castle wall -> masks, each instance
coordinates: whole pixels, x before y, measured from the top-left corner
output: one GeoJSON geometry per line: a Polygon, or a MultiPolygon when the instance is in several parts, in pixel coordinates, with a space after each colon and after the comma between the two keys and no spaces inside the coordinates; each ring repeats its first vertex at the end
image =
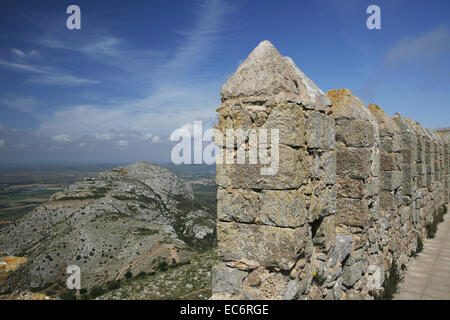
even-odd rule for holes
{"type": "Polygon", "coordinates": [[[330,90],[326,95],[287,57],[282,57],[269,41],[263,41],[245,60],[221,89],[222,104],[217,110],[219,119],[214,140],[219,149],[217,156],[218,248],[221,261],[213,269],[212,299],[341,299],[370,298],[380,293],[382,283],[394,261],[402,273],[413,259],[418,243],[426,238],[426,230],[438,208],[449,201],[449,140],[446,132],[434,132],[396,114],[391,118],[377,105],[371,104],[367,107],[347,89],[330,90]]]}

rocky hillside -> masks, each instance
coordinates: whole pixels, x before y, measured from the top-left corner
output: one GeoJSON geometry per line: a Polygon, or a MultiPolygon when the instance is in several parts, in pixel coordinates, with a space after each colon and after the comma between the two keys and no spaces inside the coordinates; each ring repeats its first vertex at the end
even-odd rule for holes
{"type": "Polygon", "coordinates": [[[2,230],[0,237],[0,250],[7,256],[25,257],[27,261],[7,277],[0,286],[0,292],[11,292],[23,290],[32,287],[57,292],[64,289],[67,277],[66,268],[70,265],[78,265],[81,270],[81,287],[86,288],[104,284],[109,281],[156,270],[163,260],[166,264],[181,263],[187,260],[200,249],[211,248],[215,238],[215,217],[200,202],[195,199],[190,184],[180,180],[171,172],[154,164],[143,162],[139,162],[131,165],[114,169],[70,186],[66,191],[53,195],[49,201],[37,208],[14,224],[2,230]]]}

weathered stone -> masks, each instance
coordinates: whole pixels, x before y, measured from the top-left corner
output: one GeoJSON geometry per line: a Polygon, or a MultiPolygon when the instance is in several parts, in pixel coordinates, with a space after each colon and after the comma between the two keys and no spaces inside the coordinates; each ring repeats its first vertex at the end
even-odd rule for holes
{"type": "Polygon", "coordinates": [[[336,159],[338,176],[357,179],[365,179],[369,176],[370,164],[370,150],[362,148],[356,149],[350,148],[345,149],[338,149],[336,152],[336,159]]]}
{"type": "Polygon", "coordinates": [[[224,292],[232,294],[239,294],[242,289],[242,283],[243,279],[247,276],[247,273],[239,270],[227,267],[224,263],[219,263],[213,267],[212,272],[212,293],[220,293],[224,292]]]}
{"type": "Polygon", "coordinates": [[[300,281],[296,279],[295,280],[291,280],[288,282],[286,290],[283,297],[284,300],[292,300],[298,297],[298,296],[304,289],[303,290],[305,283],[302,281],[300,281]]]}
{"type": "Polygon", "coordinates": [[[327,266],[330,268],[334,268],[334,267],[338,261],[342,263],[347,256],[352,252],[352,244],[353,240],[352,236],[348,235],[340,235],[335,238],[334,246],[331,252],[327,262],[327,266]]]}
{"type": "Polygon", "coordinates": [[[396,158],[394,153],[381,152],[380,154],[380,158],[381,170],[384,171],[393,171],[397,169],[397,163],[396,158]]]}
{"type": "Polygon", "coordinates": [[[336,152],[334,151],[325,151],[327,152],[323,152],[320,158],[320,178],[322,182],[328,185],[334,185],[336,182],[336,152]]]}
{"type": "Polygon", "coordinates": [[[340,119],[336,121],[336,128],[335,132],[336,136],[336,141],[340,141],[344,143],[348,147],[363,148],[368,147],[372,147],[374,144],[374,132],[373,128],[367,120],[345,119],[340,119]]]}
{"type": "Polygon", "coordinates": [[[320,113],[313,111],[307,111],[306,114],[306,142],[308,148],[317,149],[334,149],[334,143],[330,142],[329,136],[334,134],[334,128],[329,123],[333,121],[326,114],[320,113]]]}
{"type": "Polygon", "coordinates": [[[236,145],[225,152],[235,158],[250,147],[252,129],[280,129],[280,168],[273,176],[265,176],[259,173],[263,165],[217,165],[219,223],[217,227],[221,259],[234,268],[251,272],[243,282],[240,292],[235,292],[230,296],[250,299],[355,299],[368,298],[380,289],[384,274],[394,259],[401,265],[406,264],[412,251],[416,249],[416,237],[424,235],[426,223],[432,223],[434,210],[443,200],[448,202],[449,146],[443,144],[442,137],[397,114],[392,119],[377,105],[371,104],[367,107],[347,89],[331,90],[327,93],[328,98],[301,72],[289,58],[284,58],[268,43],[262,43],[239,68],[222,90],[223,105],[219,108],[219,128],[242,129],[242,138],[236,139],[236,145]],[[321,285],[313,275],[314,271],[327,277],[321,285]]]}
{"type": "Polygon", "coordinates": [[[270,168],[272,164],[250,164],[247,159],[246,164],[217,164],[216,183],[225,188],[229,186],[234,188],[267,189],[291,189],[300,187],[304,178],[304,168],[301,161],[304,157],[305,151],[301,149],[297,149],[283,145],[279,145],[279,152],[278,161],[274,160],[271,167],[274,168],[274,174],[264,174],[262,170],[270,168]]]}
{"type": "Polygon", "coordinates": [[[336,225],[342,225],[363,227],[366,223],[368,218],[368,208],[366,200],[344,198],[338,197],[336,207],[336,225]]]}
{"type": "Polygon", "coordinates": [[[402,178],[401,172],[392,172],[386,171],[388,172],[382,172],[381,183],[381,189],[384,190],[394,190],[400,187],[401,186],[402,178]]]}
{"type": "Polygon", "coordinates": [[[304,227],[294,228],[280,228],[271,226],[243,224],[232,222],[219,222],[217,226],[218,237],[219,253],[225,261],[238,261],[244,259],[254,260],[264,267],[278,267],[284,270],[290,269],[294,266],[296,259],[304,249],[306,233],[304,227]]]}
{"type": "Polygon", "coordinates": [[[342,274],[342,278],[343,278],[342,282],[345,286],[350,287],[352,287],[361,277],[363,271],[362,266],[362,262],[359,261],[351,265],[348,265],[344,266],[342,274]]]}
{"type": "Polygon", "coordinates": [[[339,186],[337,195],[343,198],[363,199],[363,180],[359,179],[355,179],[338,176],[337,181],[338,186],[339,186]]]}
{"type": "Polygon", "coordinates": [[[396,209],[395,201],[393,192],[388,190],[381,190],[380,193],[380,208],[388,212],[396,209]]]}
{"type": "Polygon", "coordinates": [[[285,144],[291,146],[305,146],[306,125],[302,107],[295,103],[284,102],[281,104],[273,108],[266,122],[260,128],[269,132],[272,130],[279,130],[279,140],[281,144],[285,144]]]}
{"type": "Polygon", "coordinates": [[[318,247],[325,252],[328,252],[332,245],[335,238],[335,215],[324,217],[317,230],[313,240],[314,245],[318,247]]]}
{"type": "Polygon", "coordinates": [[[335,186],[321,187],[322,185],[320,184],[316,187],[311,195],[308,219],[310,223],[311,222],[317,220],[326,216],[334,214],[336,211],[335,201],[336,197],[336,190],[335,186]]]}
{"type": "Polygon", "coordinates": [[[264,41],[259,44],[247,58],[238,68],[221,89],[221,97],[222,101],[233,98],[256,96],[267,96],[276,95],[280,93],[287,93],[306,103],[313,103],[323,107],[331,105],[328,99],[322,91],[308,78],[301,72],[292,60],[287,57],[283,58],[272,44],[268,41],[264,41]]]}
{"type": "Polygon", "coordinates": [[[260,215],[258,221],[263,224],[284,227],[298,227],[304,225],[308,215],[306,207],[306,201],[303,193],[301,189],[295,190],[262,190],[260,197],[260,215]]]}
{"type": "Polygon", "coordinates": [[[217,197],[218,201],[217,206],[217,212],[219,220],[228,221],[235,221],[248,223],[252,222],[256,219],[259,206],[259,194],[250,190],[241,190],[231,189],[228,191],[222,188],[218,188],[217,197]]]}

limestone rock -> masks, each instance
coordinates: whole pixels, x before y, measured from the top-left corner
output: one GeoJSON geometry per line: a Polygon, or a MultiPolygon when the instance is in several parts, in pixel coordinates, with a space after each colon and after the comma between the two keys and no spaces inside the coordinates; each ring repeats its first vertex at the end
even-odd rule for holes
{"type": "Polygon", "coordinates": [[[219,221],[217,226],[218,232],[219,253],[225,261],[238,261],[244,259],[248,259],[258,262],[261,266],[268,267],[277,267],[284,270],[288,270],[292,268],[296,262],[296,258],[304,249],[306,233],[305,229],[301,227],[297,228],[281,228],[270,226],[246,224],[219,221]]]}

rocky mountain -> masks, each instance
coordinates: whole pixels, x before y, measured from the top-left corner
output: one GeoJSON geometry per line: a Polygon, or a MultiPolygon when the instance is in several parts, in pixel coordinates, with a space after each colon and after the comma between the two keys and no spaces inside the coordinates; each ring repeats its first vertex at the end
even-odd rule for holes
{"type": "Polygon", "coordinates": [[[117,168],[69,186],[65,191],[54,194],[49,201],[34,210],[14,224],[2,230],[0,237],[0,251],[7,256],[25,257],[27,261],[11,274],[0,286],[0,291],[9,292],[36,287],[41,288],[64,289],[67,277],[66,268],[70,265],[77,265],[81,271],[81,286],[87,289],[113,280],[122,279],[126,275],[152,272],[163,262],[168,265],[186,261],[199,249],[210,248],[215,240],[215,217],[194,196],[191,186],[177,178],[173,173],[159,166],[145,162],[139,162],[134,164],[117,168]]]}

